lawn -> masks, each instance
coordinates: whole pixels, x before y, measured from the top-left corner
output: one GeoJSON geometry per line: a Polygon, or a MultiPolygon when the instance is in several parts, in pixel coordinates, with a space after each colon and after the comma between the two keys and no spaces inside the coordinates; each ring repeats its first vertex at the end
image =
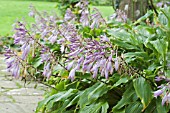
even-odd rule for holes
{"type": "MultiPolygon", "coordinates": [[[[9,35],[7,34],[11,35],[12,33],[12,25],[16,20],[20,20],[23,19],[27,21],[27,22],[31,22],[32,20],[33,19],[28,16],[29,8],[30,4],[33,4],[38,10],[51,12],[52,10],[58,12],[57,9],[56,7],[55,9],[56,3],[52,2],[35,1],[31,1],[15,0],[0,0],[0,36],[9,35]]],[[[111,14],[113,13],[113,11],[112,7],[100,6],[94,6],[96,7],[101,11],[103,16],[106,17],[111,14]]]]}

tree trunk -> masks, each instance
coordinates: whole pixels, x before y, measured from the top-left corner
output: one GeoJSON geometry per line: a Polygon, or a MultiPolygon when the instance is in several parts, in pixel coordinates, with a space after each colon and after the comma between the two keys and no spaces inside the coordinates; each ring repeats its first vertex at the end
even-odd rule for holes
{"type": "Polygon", "coordinates": [[[127,15],[127,17],[133,21],[137,20],[137,19],[145,14],[147,10],[149,5],[148,4],[148,0],[120,0],[119,9],[125,11],[127,15]]]}

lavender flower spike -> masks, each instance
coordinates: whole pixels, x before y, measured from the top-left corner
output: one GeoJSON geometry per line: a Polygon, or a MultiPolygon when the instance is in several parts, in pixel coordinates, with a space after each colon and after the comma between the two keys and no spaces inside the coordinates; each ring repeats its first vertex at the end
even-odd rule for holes
{"type": "Polygon", "coordinates": [[[11,72],[14,77],[18,78],[20,74],[20,64],[19,59],[15,52],[10,49],[10,48],[5,47],[4,46],[6,53],[4,54],[6,58],[5,60],[7,65],[7,69],[10,73],[11,72]]]}
{"type": "Polygon", "coordinates": [[[73,14],[70,8],[69,7],[66,11],[64,18],[65,22],[66,21],[74,20],[76,16],[73,14]]]}

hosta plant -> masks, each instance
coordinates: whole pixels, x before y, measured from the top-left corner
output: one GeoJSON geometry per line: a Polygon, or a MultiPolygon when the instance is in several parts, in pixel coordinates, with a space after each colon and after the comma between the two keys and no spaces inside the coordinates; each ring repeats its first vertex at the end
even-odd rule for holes
{"type": "Polygon", "coordinates": [[[45,97],[37,106],[36,112],[51,113],[135,113],[165,113],[169,111],[170,93],[169,79],[170,71],[170,48],[169,44],[170,40],[170,15],[169,17],[170,8],[158,9],[159,15],[157,16],[151,11],[133,23],[129,21],[124,13],[120,11],[113,15],[107,20],[103,18],[101,14],[97,9],[93,9],[91,14],[89,10],[87,1],[83,0],[75,6],[80,9],[79,16],[72,13],[71,9],[67,9],[66,13],[63,19],[61,19],[55,15],[50,15],[46,13],[39,13],[33,6],[29,15],[35,18],[35,23],[29,26],[28,28],[25,22],[17,22],[14,27],[15,33],[13,36],[14,40],[14,44],[18,45],[21,52],[21,54],[5,46],[6,54],[5,54],[8,70],[17,78],[21,77],[25,79],[30,76],[36,81],[46,84],[51,87],[51,91],[46,92],[45,97]]]}

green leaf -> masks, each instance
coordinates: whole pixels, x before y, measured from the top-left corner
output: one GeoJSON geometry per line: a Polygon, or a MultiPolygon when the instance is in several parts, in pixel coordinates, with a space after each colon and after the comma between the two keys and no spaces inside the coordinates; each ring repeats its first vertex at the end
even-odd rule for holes
{"type": "Polygon", "coordinates": [[[132,35],[123,29],[115,28],[111,28],[113,29],[109,29],[107,30],[109,35],[110,35],[118,39],[125,40],[123,41],[130,42],[130,36],[132,35]]]}
{"type": "Polygon", "coordinates": [[[152,101],[151,102],[145,110],[144,113],[156,113],[153,111],[156,111],[156,103],[157,97],[156,99],[152,99],[152,101]]]}
{"type": "Polygon", "coordinates": [[[158,16],[159,18],[159,20],[162,24],[167,26],[167,29],[170,29],[170,17],[169,13],[170,11],[170,7],[165,7],[165,8],[161,10],[163,14],[162,16],[160,12],[160,15],[158,16]]]}
{"type": "Polygon", "coordinates": [[[97,86],[99,87],[97,87],[92,91],[88,94],[88,100],[90,100],[92,102],[96,100],[100,97],[106,93],[107,93],[107,91],[111,88],[108,88],[106,84],[102,83],[101,83],[97,86]]]}
{"type": "Polygon", "coordinates": [[[41,59],[42,58],[37,58],[34,62],[33,65],[36,69],[38,67],[43,63],[41,59]]]}
{"type": "Polygon", "coordinates": [[[137,100],[137,96],[134,89],[132,84],[130,84],[130,86],[129,84],[127,89],[123,94],[123,95],[121,99],[117,104],[117,105],[112,108],[112,111],[115,112],[119,111],[120,110],[126,105],[131,103],[132,102],[137,100]]]}
{"type": "Polygon", "coordinates": [[[139,50],[139,48],[135,46],[130,44],[131,43],[124,42],[121,40],[113,39],[115,40],[111,39],[111,41],[113,44],[117,44],[116,45],[126,49],[133,50],[134,49],[135,50],[139,50]]]}
{"type": "Polygon", "coordinates": [[[125,113],[141,113],[143,107],[141,103],[137,101],[131,104],[128,104],[130,105],[126,108],[125,113]]]}
{"type": "Polygon", "coordinates": [[[116,87],[123,83],[123,84],[128,82],[129,81],[129,77],[122,77],[124,78],[120,78],[113,86],[114,87],[116,87]]]}
{"type": "Polygon", "coordinates": [[[57,85],[56,83],[55,89],[56,87],[57,91],[61,91],[65,90],[65,81],[60,81],[57,85]]]}
{"type": "Polygon", "coordinates": [[[67,98],[71,96],[77,92],[78,91],[74,89],[70,89],[67,91],[60,92],[56,94],[59,94],[57,95],[52,99],[51,99],[49,103],[48,102],[46,108],[47,106],[47,109],[53,108],[52,107],[55,101],[56,102],[61,101],[65,101],[67,98]],[[64,94],[62,93],[64,92],[64,94]]]}
{"type": "Polygon", "coordinates": [[[167,113],[165,107],[166,106],[162,106],[162,100],[159,96],[156,100],[156,108],[158,113],[167,113]]]}
{"type": "Polygon", "coordinates": [[[145,52],[129,52],[123,55],[125,56],[123,57],[128,58],[135,58],[133,57],[137,58],[141,58],[147,60],[149,58],[147,53],[145,52]]]}
{"type": "MultiPolygon", "coordinates": [[[[100,109],[104,106],[105,106],[106,103],[104,102],[98,102],[100,103],[95,103],[88,106],[85,106],[82,110],[81,108],[79,113],[100,113],[100,109]]],[[[107,106],[106,105],[106,107],[107,107],[107,106]]],[[[103,113],[103,112],[102,111],[102,113],[103,113]]],[[[107,112],[106,111],[106,113],[107,113],[107,112]]]]}
{"type": "Polygon", "coordinates": [[[70,100],[68,99],[66,99],[61,106],[58,107],[57,110],[56,109],[54,113],[62,113],[66,111],[66,107],[70,102],[70,100]]]}
{"type": "MultiPolygon", "coordinates": [[[[164,39],[158,39],[154,41],[150,41],[150,42],[154,47],[157,51],[157,52],[163,56],[163,58],[165,58],[166,54],[168,50],[168,42],[164,39]]],[[[164,59],[164,60],[165,60],[166,59],[164,59]]]]}
{"type": "Polygon", "coordinates": [[[68,78],[69,72],[67,70],[63,69],[61,71],[60,69],[59,76],[61,76],[63,78],[68,78]]]}
{"type": "Polygon", "coordinates": [[[137,95],[140,99],[142,104],[143,104],[143,110],[145,110],[147,106],[148,106],[151,101],[153,97],[152,94],[152,90],[150,84],[142,77],[140,77],[138,78],[133,81],[133,85],[135,89],[137,95]]]}
{"type": "Polygon", "coordinates": [[[79,104],[81,109],[82,108],[87,105],[93,102],[98,99],[98,98],[102,96],[106,93],[107,93],[107,91],[111,88],[108,88],[106,84],[98,82],[96,83],[92,86],[83,91],[78,102],[78,106],[79,104]]]}
{"type": "Polygon", "coordinates": [[[134,24],[135,25],[145,20],[153,14],[153,11],[149,10],[146,14],[138,19],[134,24]]]}
{"type": "Polygon", "coordinates": [[[109,109],[109,105],[106,101],[102,106],[102,113],[107,113],[108,107],[109,109]]]}
{"type": "Polygon", "coordinates": [[[66,107],[70,107],[72,105],[76,104],[78,102],[80,95],[80,93],[78,93],[77,96],[74,97],[69,103],[66,107]]]}
{"type": "Polygon", "coordinates": [[[45,99],[39,102],[37,108],[36,109],[36,113],[37,113],[42,109],[44,109],[44,107],[48,107],[46,108],[49,109],[53,106],[54,102],[61,101],[63,101],[69,97],[75,93],[73,92],[77,92],[75,91],[77,90],[71,89],[67,91],[63,91],[48,97],[48,98],[45,99]]]}

